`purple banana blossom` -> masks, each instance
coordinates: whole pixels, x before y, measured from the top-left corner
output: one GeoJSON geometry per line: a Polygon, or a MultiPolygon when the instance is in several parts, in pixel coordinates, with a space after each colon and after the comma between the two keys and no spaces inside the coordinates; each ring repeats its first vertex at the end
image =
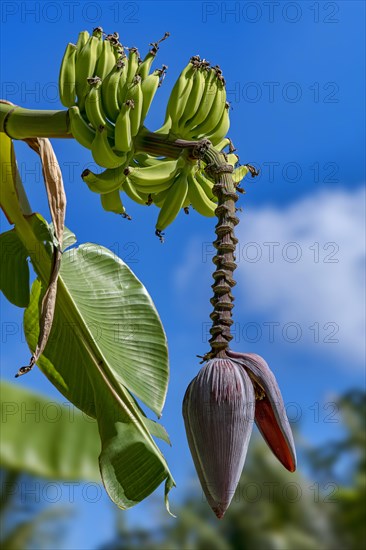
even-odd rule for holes
{"type": "Polygon", "coordinates": [[[201,484],[209,504],[218,518],[222,518],[228,507],[236,489],[244,464],[254,419],[267,443],[275,455],[288,470],[292,471],[296,470],[296,458],[292,432],[285,411],[283,400],[275,378],[265,361],[257,355],[236,353],[226,349],[226,358],[217,357],[208,361],[188,386],[183,403],[183,414],[189,446],[201,484]]]}

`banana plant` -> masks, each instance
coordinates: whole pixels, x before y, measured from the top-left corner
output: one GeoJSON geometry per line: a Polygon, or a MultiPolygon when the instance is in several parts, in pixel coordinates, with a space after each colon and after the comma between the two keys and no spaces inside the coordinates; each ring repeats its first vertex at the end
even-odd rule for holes
{"type": "Polygon", "coordinates": [[[76,42],[67,44],[59,75],[60,99],[66,110],[54,111],[31,111],[0,101],[0,134],[4,143],[4,162],[11,167],[11,178],[4,182],[2,207],[15,229],[2,237],[17,251],[17,260],[4,258],[8,263],[2,285],[5,295],[15,303],[26,308],[24,319],[25,334],[32,354],[29,364],[19,369],[18,376],[29,372],[36,363],[64,396],[89,415],[97,419],[101,443],[99,462],[103,481],[110,497],[124,509],[147,497],[164,479],[166,495],[175,482],[152,436],[168,440],[164,429],[144,416],[135,397],[160,416],[167,389],[168,373],[166,338],[159,317],[145,289],[123,262],[100,246],[97,255],[89,244],[66,250],[67,234],[64,227],[65,197],[60,173],[50,170],[50,159],[55,160],[45,137],[73,137],[90,152],[95,162],[104,169],[100,174],[86,169],[80,176],[91,191],[99,194],[103,210],[129,218],[123,203],[123,193],[140,205],[155,205],[160,209],[155,228],[156,236],[164,243],[164,232],[181,212],[188,213],[191,208],[201,215],[216,218],[214,290],[210,349],[203,357],[204,366],[187,390],[183,410],[188,442],[201,483],[210,505],[218,518],[222,518],[229,505],[241,473],[254,419],[269,446],[285,467],[291,471],[296,470],[296,455],[291,431],[275,377],[263,359],[230,350],[232,317],[236,238],[233,230],[239,222],[235,205],[242,180],[249,172],[253,177],[259,174],[250,164],[240,165],[233,144],[227,136],[230,122],[225,80],[221,68],[196,55],[192,57],[177,79],[170,96],[162,126],[153,132],[143,125],[153,99],[164,79],[167,67],[150,70],[161,44],[170,34],[153,43],[143,60],[137,49],[124,47],[117,33],[107,34],[99,26],[91,32],[82,31],[76,42]],[[30,215],[23,188],[16,171],[11,139],[24,139],[42,158],[46,185],[53,224],[52,228],[39,216],[30,215]],[[112,339],[116,321],[122,327],[135,322],[137,328],[132,338],[112,339]],[[28,296],[26,259],[29,255],[37,277],[28,296]],[[15,280],[10,277],[15,262],[19,275],[15,280]],[[98,335],[93,321],[98,317],[102,334],[98,335]]]}

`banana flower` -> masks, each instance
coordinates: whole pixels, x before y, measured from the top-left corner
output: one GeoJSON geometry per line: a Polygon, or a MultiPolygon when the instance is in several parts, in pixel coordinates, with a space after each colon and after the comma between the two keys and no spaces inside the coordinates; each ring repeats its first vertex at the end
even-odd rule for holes
{"type": "Polygon", "coordinates": [[[226,357],[217,357],[206,362],[187,388],[183,403],[183,414],[188,442],[200,482],[209,504],[218,518],[222,518],[230,504],[241,475],[245,460],[254,420],[266,442],[279,461],[292,473],[296,468],[296,456],[293,438],[283,401],[276,379],[264,359],[254,354],[244,354],[226,350],[226,357]]]}

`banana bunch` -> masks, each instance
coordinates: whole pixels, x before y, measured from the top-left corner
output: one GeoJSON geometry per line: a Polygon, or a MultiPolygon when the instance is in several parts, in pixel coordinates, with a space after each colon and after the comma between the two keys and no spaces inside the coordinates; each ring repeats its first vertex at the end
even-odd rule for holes
{"type": "Polygon", "coordinates": [[[171,134],[182,139],[190,140],[209,139],[215,147],[226,135],[230,125],[229,114],[229,104],[227,100],[225,84],[221,69],[217,66],[212,67],[206,60],[202,60],[197,56],[193,56],[188,64],[183,70],[174,86],[168,102],[164,126],[158,131],[161,132],[169,130],[171,134]]]}
{"type": "MultiPolygon", "coordinates": [[[[85,169],[81,177],[90,190],[100,195],[101,204],[105,210],[116,213],[128,218],[122,199],[124,192],[128,198],[141,205],[155,204],[159,210],[156,226],[156,233],[163,241],[163,232],[177,216],[181,210],[188,214],[190,206],[203,216],[211,217],[215,215],[217,200],[213,192],[213,182],[205,172],[206,164],[188,157],[186,149],[175,159],[146,153],[140,150],[135,151],[134,141],[142,126],[155,94],[163,79],[166,67],[151,72],[151,67],[159,47],[159,43],[167,38],[168,33],[159,41],[153,44],[145,58],[141,61],[137,48],[124,48],[117,33],[106,35],[99,26],[90,36],[86,30],[80,33],[77,43],[67,45],[60,71],[59,86],[61,102],[68,108],[71,133],[85,147],[90,149],[95,162],[105,170],[100,173],[85,169]]],[[[170,133],[173,139],[180,138],[194,141],[207,137],[220,152],[231,146],[225,160],[234,167],[233,178],[238,184],[248,171],[247,166],[238,166],[238,159],[226,134],[229,127],[229,113],[224,79],[218,66],[213,67],[206,61],[194,56],[182,72],[173,89],[168,103],[164,125],[158,132],[170,133]]]]}
{"type": "MultiPolygon", "coordinates": [[[[183,151],[178,159],[163,158],[140,152],[135,154],[129,166],[122,165],[107,169],[99,174],[95,173],[88,169],[83,172],[82,178],[92,192],[100,194],[102,206],[105,210],[120,214],[128,218],[121,197],[121,193],[125,193],[129,199],[141,205],[148,205],[155,204],[160,210],[156,224],[156,235],[163,241],[163,232],[174,220],[182,209],[187,215],[190,206],[200,214],[207,217],[215,216],[217,200],[213,192],[214,183],[205,172],[206,165],[201,161],[197,161],[188,157],[187,151],[183,151]]],[[[215,148],[223,152],[226,147],[230,146],[229,153],[225,153],[227,162],[235,168],[233,173],[234,181],[239,182],[248,171],[247,166],[238,166],[239,157],[234,154],[230,139],[225,138],[215,148]]]]}
{"type": "MultiPolygon", "coordinates": [[[[151,67],[159,47],[159,43],[167,38],[168,33],[159,41],[151,44],[151,49],[142,61],[136,48],[129,48],[127,55],[117,33],[106,35],[99,26],[91,35],[86,31],[81,32],[76,44],[68,44],[61,64],[59,79],[59,91],[62,104],[69,109],[70,131],[81,145],[90,149],[96,163],[110,171],[120,167],[127,166],[133,152],[133,141],[142,126],[155,94],[162,81],[167,67],[150,72],[151,67]]],[[[106,173],[105,178],[109,183],[110,174],[106,173]]]]}

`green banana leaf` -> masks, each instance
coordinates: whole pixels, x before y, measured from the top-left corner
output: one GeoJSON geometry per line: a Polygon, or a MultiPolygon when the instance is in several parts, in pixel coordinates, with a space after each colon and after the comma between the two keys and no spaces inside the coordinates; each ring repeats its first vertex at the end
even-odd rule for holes
{"type": "Polygon", "coordinates": [[[26,307],[29,302],[29,268],[27,259],[28,255],[27,251],[14,229],[0,234],[0,262],[1,266],[0,275],[0,289],[11,303],[19,307],[26,307]]]}
{"type": "MultiPolygon", "coordinates": [[[[122,508],[128,508],[148,496],[162,481],[166,480],[166,495],[174,483],[167,464],[151,436],[167,439],[167,434],[161,426],[146,417],[134,398],[132,392],[159,415],[164,402],[168,378],[167,350],[166,339],[160,320],[147,291],[126,265],[110,251],[101,246],[86,244],[63,253],[54,320],[48,343],[37,365],[67,399],[87,414],[97,419],[102,443],[102,451],[99,459],[103,483],[112,500],[122,508]]],[[[38,278],[32,285],[30,302],[24,316],[24,330],[30,349],[34,350],[39,336],[39,314],[45,287],[38,278]]]]}
{"type": "Polygon", "coordinates": [[[0,466],[15,471],[26,472],[33,475],[52,479],[101,481],[98,465],[98,455],[100,451],[100,445],[96,421],[82,414],[74,408],[32,392],[18,385],[2,381],[0,385],[1,415],[2,427],[1,431],[0,466]]]}

